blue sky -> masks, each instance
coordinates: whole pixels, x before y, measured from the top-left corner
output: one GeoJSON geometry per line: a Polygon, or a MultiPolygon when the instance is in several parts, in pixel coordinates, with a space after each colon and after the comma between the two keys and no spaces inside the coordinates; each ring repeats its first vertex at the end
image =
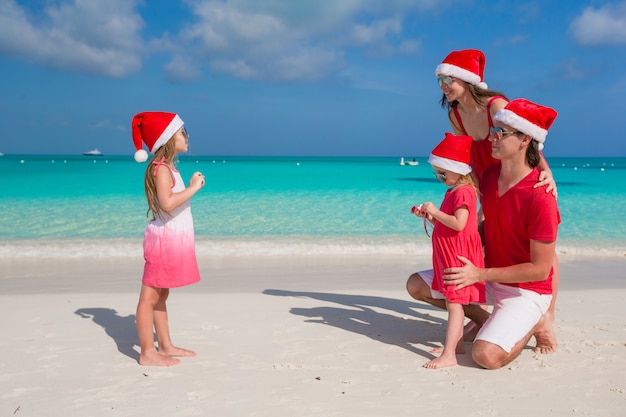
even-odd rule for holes
{"type": "Polygon", "coordinates": [[[481,48],[487,56],[485,82],[512,98],[523,97],[554,108],[560,113],[547,138],[544,153],[548,156],[626,156],[622,122],[626,114],[626,1],[563,0],[521,1],[440,0],[142,0],[0,0],[0,120],[5,127],[0,139],[0,152],[7,154],[73,154],[97,147],[107,154],[134,154],[129,123],[136,112],[154,110],[177,112],[183,118],[190,133],[190,154],[205,155],[426,156],[449,128],[445,111],[439,105],[440,94],[433,70],[452,49],[481,48]]]}

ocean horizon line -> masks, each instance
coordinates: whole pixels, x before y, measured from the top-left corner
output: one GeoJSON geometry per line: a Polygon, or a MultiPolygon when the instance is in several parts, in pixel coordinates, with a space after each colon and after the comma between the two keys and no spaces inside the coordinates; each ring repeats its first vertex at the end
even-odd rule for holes
{"type": "MultiPolygon", "coordinates": [[[[178,159],[201,158],[308,158],[312,159],[333,158],[357,158],[372,159],[379,158],[383,159],[394,158],[428,158],[429,155],[420,155],[407,153],[403,154],[377,155],[300,155],[269,154],[257,155],[233,154],[206,154],[180,153],[178,159]]],[[[99,155],[85,155],[82,153],[9,153],[0,154],[4,157],[34,157],[38,158],[57,157],[75,157],[78,159],[87,159],[91,158],[98,159],[102,159],[110,157],[133,160],[133,151],[126,153],[103,153],[99,155]]],[[[592,156],[586,155],[547,155],[546,159],[556,158],[563,159],[626,159],[626,155],[596,155],[592,156]]]]}

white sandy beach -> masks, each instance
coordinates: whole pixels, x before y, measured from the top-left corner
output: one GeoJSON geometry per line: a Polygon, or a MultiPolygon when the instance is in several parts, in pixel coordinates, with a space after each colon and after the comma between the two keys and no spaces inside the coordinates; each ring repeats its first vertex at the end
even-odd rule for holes
{"type": "Polygon", "coordinates": [[[27,260],[0,260],[0,320],[2,327],[0,370],[0,416],[290,416],[409,416],[432,415],[496,416],[625,416],[626,410],[626,258],[561,259],[562,273],[556,321],[559,350],[553,355],[535,355],[529,347],[510,365],[494,372],[477,368],[468,354],[459,356],[459,366],[432,371],[421,366],[432,357],[430,350],[444,340],[446,313],[412,300],[403,288],[408,274],[429,264],[428,258],[380,256],[274,257],[228,257],[200,259],[203,282],[194,286],[172,290],[168,304],[173,342],[198,352],[197,358],[183,358],[181,365],[169,368],[139,367],[134,318],[142,266],[141,259],[124,258],[27,260]]]}

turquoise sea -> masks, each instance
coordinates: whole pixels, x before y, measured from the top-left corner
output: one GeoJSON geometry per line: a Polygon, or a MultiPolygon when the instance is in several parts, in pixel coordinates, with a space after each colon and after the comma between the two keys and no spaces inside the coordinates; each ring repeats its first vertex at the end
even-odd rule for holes
{"type": "MultiPolygon", "coordinates": [[[[207,184],[192,200],[198,255],[243,254],[430,254],[430,240],[425,234],[420,220],[409,214],[411,206],[426,201],[440,203],[446,188],[435,179],[425,157],[417,158],[418,166],[400,166],[400,158],[378,157],[198,157],[184,155],[177,166],[186,182],[195,170],[206,174],[207,184]]],[[[0,256],[5,258],[46,257],[141,256],[141,241],[146,221],[146,205],[143,188],[143,176],[146,164],[136,163],[131,156],[5,155],[0,157],[0,211],[0,256]]],[[[626,158],[547,158],[558,184],[562,220],[557,247],[559,253],[623,257],[626,252],[626,183],[626,158]]]]}

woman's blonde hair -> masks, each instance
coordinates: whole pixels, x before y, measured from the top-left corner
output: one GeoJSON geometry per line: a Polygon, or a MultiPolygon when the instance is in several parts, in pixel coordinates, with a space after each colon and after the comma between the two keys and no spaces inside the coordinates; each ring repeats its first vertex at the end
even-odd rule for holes
{"type": "Polygon", "coordinates": [[[164,215],[171,218],[171,214],[163,209],[158,199],[156,187],[156,176],[155,163],[164,159],[164,162],[174,165],[177,161],[176,142],[170,138],[167,143],[155,151],[154,155],[147,167],[145,172],[144,183],[145,192],[148,205],[148,209],[146,215],[147,219],[154,220],[158,217],[164,219],[164,215]]]}

